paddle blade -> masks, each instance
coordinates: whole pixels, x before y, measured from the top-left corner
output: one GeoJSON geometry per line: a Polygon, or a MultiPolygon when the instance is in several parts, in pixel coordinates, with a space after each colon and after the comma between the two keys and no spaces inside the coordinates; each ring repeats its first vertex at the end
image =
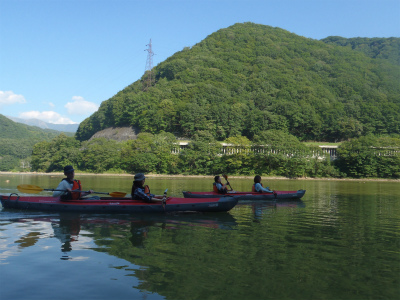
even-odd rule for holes
{"type": "Polygon", "coordinates": [[[119,198],[127,196],[126,195],[126,193],[118,192],[113,192],[108,194],[112,197],[114,197],[119,198]]]}
{"type": "Polygon", "coordinates": [[[228,176],[225,174],[222,175],[225,180],[228,180],[228,176]]]}
{"type": "Polygon", "coordinates": [[[24,185],[18,185],[17,188],[20,192],[25,193],[38,193],[44,190],[38,186],[26,184],[22,184],[24,185]]]}

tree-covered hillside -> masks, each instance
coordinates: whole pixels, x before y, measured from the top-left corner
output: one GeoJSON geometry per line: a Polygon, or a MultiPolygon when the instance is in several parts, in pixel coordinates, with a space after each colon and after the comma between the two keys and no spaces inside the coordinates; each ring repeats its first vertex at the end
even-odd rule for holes
{"type": "MultiPolygon", "coordinates": [[[[41,129],[37,127],[17,123],[0,114],[0,171],[8,171],[16,168],[20,165],[18,161],[27,159],[31,156],[33,147],[35,144],[41,141],[48,141],[59,135],[60,131],[45,129],[41,129]]],[[[28,160],[25,164],[28,165],[28,160]]]]}
{"type": "Polygon", "coordinates": [[[331,36],[321,40],[328,44],[332,44],[347,47],[353,50],[361,51],[371,58],[382,59],[388,60],[391,64],[400,65],[400,38],[390,37],[392,38],[346,38],[335,36],[331,36]]]}
{"type": "Polygon", "coordinates": [[[155,80],[150,87],[146,88],[149,73],[103,103],[97,112],[81,123],[76,135],[79,140],[87,140],[97,131],[110,127],[132,126],[154,134],[164,131],[173,133],[178,136],[192,138],[197,131],[207,131],[220,141],[239,135],[252,139],[261,132],[267,130],[280,130],[296,136],[301,140],[338,141],[369,134],[395,134],[400,132],[400,66],[390,63],[391,59],[376,59],[351,48],[302,37],[282,29],[250,23],[243,23],[219,30],[191,48],[183,49],[152,69],[155,80]]]}

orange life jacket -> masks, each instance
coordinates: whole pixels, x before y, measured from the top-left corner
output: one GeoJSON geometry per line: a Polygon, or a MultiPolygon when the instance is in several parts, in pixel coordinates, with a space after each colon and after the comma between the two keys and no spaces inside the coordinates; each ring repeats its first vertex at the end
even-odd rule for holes
{"type": "Polygon", "coordinates": [[[213,184],[213,191],[217,193],[219,193],[219,191],[217,187],[215,181],[213,184]]]}
{"type": "MultiPolygon", "coordinates": [[[[81,185],[81,184],[80,180],[73,180],[73,183],[72,190],[77,190],[81,191],[82,190],[81,185]]],[[[72,194],[72,200],[77,200],[81,198],[81,192],[74,192],[70,193],[72,194]]]]}
{"type": "Polygon", "coordinates": [[[227,189],[226,187],[221,190],[223,191],[219,190],[218,189],[216,185],[216,182],[214,182],[213,185],[213,191],[220,194],[225,194],[227,193],[227,189]]]}
{"type": "MultiPolygon", "coordinates": [[[[72,193],[68,193],[62,196],[61,197],[62,200],[78,200],[82,197],[81,192],[70,192],[72,193]]],[[[81,191],[82,189],[80,180],[73,180],[72,183],[72,191],[77,190],[81,191]]],[[[62,180],[66,180],[69,184],[70,183],[72,182],[66,178],[62,180]]]]}
{"type": "Polygon", "coordinates": [[[144,189],[145,194],[150,195],[150,189],[148,185],[146,185],[145,184],[144,189]]]}
{"type": "MultiPolygon", "coordinates": [[[[133,200],[138,200],[140,199],[136,199],[134,195],[136,188],[140,188],[141,187],[136,187],[134,183],[133,183],[132,187],[131,196],[133,200]]],[[[150,189],[148,185],[144,185],[146,186],[143,186],[144,190],[144,193],[149,196],[150,196],[151,192],[150,193],[150,189]]]]}
{"type": "MultiPolygon", "coordinates": [[[[257,183],[254,183],[252,187],[252,192],[257,192],[255,189],[255,184],[257,183]]],[[[263,187],[262,183],[260,183],[262,187],[263,187]]],[[[260,191],[258,192],[262,193],[262,191],[260,191]]]]}

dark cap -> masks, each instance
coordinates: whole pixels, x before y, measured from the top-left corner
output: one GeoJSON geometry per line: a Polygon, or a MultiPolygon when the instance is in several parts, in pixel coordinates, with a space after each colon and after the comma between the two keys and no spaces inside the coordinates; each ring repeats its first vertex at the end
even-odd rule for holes
{"type": "Polygon", "coordinates": [[[74,171],[74,168],[70,165],[66,166],[64,168],[64,173],[66,174],[70,173],[74,171]]]}
{"type": "Polygon", "coordinates": [[[139,173],[134,176],[134,181],[141,181],[145,179],[146,178],[144,174],[143,173],[139,173]]]}

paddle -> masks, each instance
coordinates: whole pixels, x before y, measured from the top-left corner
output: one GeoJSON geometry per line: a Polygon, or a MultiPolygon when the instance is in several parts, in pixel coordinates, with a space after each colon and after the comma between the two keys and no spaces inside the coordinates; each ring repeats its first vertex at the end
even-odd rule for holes
{"type": "Polygon", "coordinates": [[[226,181],[227,185],[229,185],[229,186],[232,192],[233,189],[228,181],[228,176],[225,174],[222,175],[226,181]]]}
{"type": "Polygon", "coordinates": [[[164,209],[165,209],[167,197],[167,193],[168,189],[165,189],[162,200],[162,205],[164,209]]]}
{"type": "MultiPolygon", "coordinates": [[[[20,192],[25,193],[35,193],[33,194],[39,193],[43,191],[65,191],[67,190],[48,189],[44,189],[38,186],[26,184],[21,184],[23,185],[18,185],[17,188],[20,192]]],[[[107,193],[105,192],[91,192],[93,193],[100,194],[104,194],[109,195],[112,197],[125,197],[126,193],[118,192],[107,193]]],[[[89,191],[83,191],[75,190],[71,192],[78,192],[89,193],[89,191]]]]}

